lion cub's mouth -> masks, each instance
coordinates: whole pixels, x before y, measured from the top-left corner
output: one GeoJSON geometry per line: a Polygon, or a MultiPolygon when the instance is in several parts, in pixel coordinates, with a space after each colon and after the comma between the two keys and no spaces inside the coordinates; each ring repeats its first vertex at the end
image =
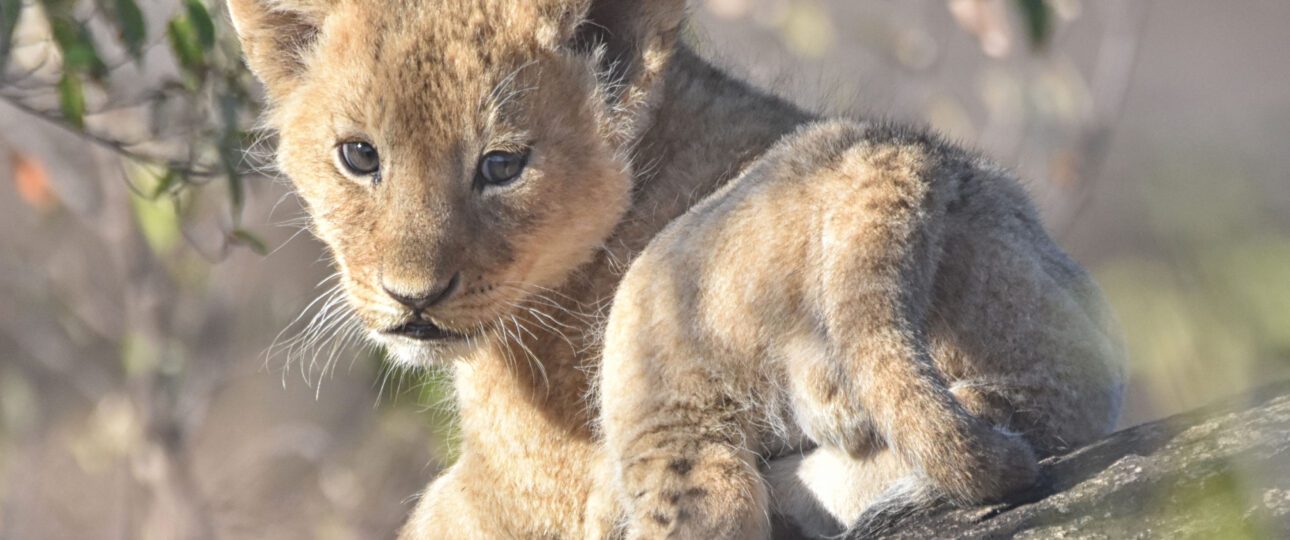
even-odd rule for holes
{"type": "Polygon", "coordinates": [[[469,335],[443,328],[430,321],[418,318],[411,320],[400,325],[383,331],[382,333],[420,341],[449,341],[466,339],[469,335]]]}

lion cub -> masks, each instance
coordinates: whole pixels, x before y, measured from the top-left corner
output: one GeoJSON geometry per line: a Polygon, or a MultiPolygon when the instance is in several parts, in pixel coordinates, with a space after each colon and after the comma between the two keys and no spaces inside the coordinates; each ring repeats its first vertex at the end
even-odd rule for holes
{"type": "Polygon", "coordinates": [[[945,497],[960,504],[996,500],[1035,481],[1036,458],[1085,443],[1109,431],[1116,420],[1124,377],[1121,352],[1094,284],[1049,238],[1022,190],[1011,176],[989,162],[917,131],[884,125],[835,121],[811,124],[786,137],[736,179],[668,225],[632,264],[616,295],[607,330],[601,374],[602,422],[631,538],[762,538],[770,534],[771,513],[789,516],[809,535],[835,534],[888,505],[945,497]],[[819,446],[805,458],[782,458],[819,446]]]}
{"type": "Polygon", "coordinates": [[[402,532],[404,538],[603,538],[626,503],[633,533],[742,537],[763,534],[767,509],[808,532],[841,529],[889,490],[927,486],[963,501],[996,497],[1031,480],[1034,456],[1086,441],[1111,427],[1120,393],[1119,351],[1107,334],[1093,286],[1046,238],[1020,190],[998,171],[927,138],[880,127],[816,122],[815,116],[728,76],[681,43],[684,0],[229,0],[229,10],[250,67],[266,86],[266,124],[278,133],[277,165],[290,178],[338,269],[350,316],[403,366],[450,366],[461,420],[461,457],[427,487],[402,532]],[[619,293],[602,359],[597,311],[619,293]],[[619,288],[622,266],[649,245],[619,288]],[[606,462],[621,482],[600,482],[606,462]],[[600,370],[600,400],[588,400],[600,370]],[[778,457],[759,472],[757,457],[778,457]]]}

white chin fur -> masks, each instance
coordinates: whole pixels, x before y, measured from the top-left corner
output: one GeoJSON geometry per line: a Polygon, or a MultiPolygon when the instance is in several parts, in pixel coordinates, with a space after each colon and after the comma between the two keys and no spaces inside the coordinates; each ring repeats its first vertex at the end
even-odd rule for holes
{"type": "Polygon", "coordinates": [[[389,354],[390,359],[399,364],[410,367],[417,368],[429,367],[446,363],[464,356],[471,348],[467,342],[463,340],[444,341],[440,342],[416,340],[372,331],[368,335],[369,339],[383,347],[389,354]]]}

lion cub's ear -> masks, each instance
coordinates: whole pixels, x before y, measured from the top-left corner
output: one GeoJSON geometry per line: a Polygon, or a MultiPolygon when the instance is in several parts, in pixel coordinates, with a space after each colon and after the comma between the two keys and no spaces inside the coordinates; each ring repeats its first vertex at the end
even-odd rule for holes
{"type": "MultiPolygon", "coordinates": [[[[686,14],[686,0],[547,0],[548,19],[552,24],[552,31],[545,33],[548,46],[562,48],[595,58],[612,94],[608,97],[617,103],[616,110],[635,118],[657,98],[655,90],[674,48],[686,14]]],[[[629,125],[639,128],[632,118],[625,118],[629,125]]]]}
{"type": "Polygon", "coordinates": [[[264,83],[273,99],[284,97],[291,89],[304,67],[304,56],[315,43],[319,29],[334,0],[228,0],[229,11],[250,68],[264,83]]]}
{"type": "Polygon", "coordinates": [[[685,0],[550,0],[546,7],[559,25],[558,35],[568,45],[576,47],[606,46],[609,53],[619,61],[632,61],[642,54],[661,49],[670,49],[685,15],[685,0]]]}

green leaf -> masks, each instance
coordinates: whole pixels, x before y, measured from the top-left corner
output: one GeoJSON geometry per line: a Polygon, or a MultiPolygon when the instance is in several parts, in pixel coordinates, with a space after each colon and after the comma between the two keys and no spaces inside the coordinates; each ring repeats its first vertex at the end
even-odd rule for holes
{"type": "Polygon", "coordinates": [[[155,373],[161,363],[160,355],[151,344],[149,340],[135,332],[130,332],[121,339],[119,353],[126,375],[133,378],[155,373]]]}
{"type": "Polygon", "coordinates": [[[131,159],[126,159],[124,168],[134,195],[149,201],[158,201],[164,196],[174,196],[179,188],[185,183],[186,179],[182,172],[164,165],[131,159]]]}
{"type": "Polygon", "coordinates": [[[267,244],[252,233],[244,229],[236,229],[230,233],[231,238],[234,242],[248,247],[255,253],[262,256],[268,255],[269,251],[267,244]]]}
{"type": "Polygon", "coordinates": [[[181,67],[196,76],[201,77],[205,61],[204,54],[192,25],[186,17],[176,17],[171,20],[167,27],[167,33],[172,50],[181,67]]]}
{"type": "Polygon", "coordinates": [[[49,21],[55,42],[62,53],[64,70],[79,73],[87,73],[96,78],[106,75],[107,69],[97,52],[87,28],[70,17],[54,16],[49,21]]]}
{"type": "Polygon", "coordinates": [[[3,71],[7,63],[12,44],[12,37],[22,9],[22,0],[0,0],[0,71],[3,71]]]}
{"type": "Polygon", "coordinates": [[[77,0],[36,0],[45,11],[46,16],[50,17],[61,16],[69,16],[75,7],[77,0]]]}
{"type": "Polygon", "coordinates": [[[204,49],[209,50],[213,48],[215,44],[215,27],[207,9],[200,0],[186,0],[185,5],[186,5],[187,17],[194,30],[199,42],[204,49]]]}
{"type": "Polygon", "coordinates": [[[220,113],[223,130],[223,134],[219,143],[218,151],[225,173],[228,177],[230,198],[235,220],[239,219],[241,210],[244,204],[244,192],[243,179],[239,166],[244,156],[242,142],[242,132],[238,124],[238,112],[240,103],[234,96],[223,96],[220,101],[220,113]]]}
{"type": "Polygon", "coordinates": [[[66,121],[79,129],[84,127],[85,101],[83,87],[80,78],[75,72],[65,71],[58,84],[58,88],[60,108],[66,121]]]}
{"type": "Polygon", "coordinates": [[[147,199],[144,193],[131,197],[131,205],[138,228],[153,253],[159,254],[166,254],[181,241],[181,226],[179,212],[174,198],[161,198],[154,200],[147,199]]]}
{"type": "Polygon", "coordinates": [[[229,150],[227,145],[222,144],[220,151],[225,171],[227,178],[231,205],[235,222],[240,221],[241,212],[245,202],[244,185],[243,186],[244,179],[236,166],[235,158],[232,156],[233,152],[229,150]]]}
{"type": "Polygon", "coordinates": [[[1041,49],[1047,45],[1053,31],[1053,13],[1045,0],[1016,0],[1016,4],[1026,24],[1028,34],[1032,48],[1041,49]]]}
{"type": "Polygon", "coordinates": [[[116,21],[121,39],[126,46],[132,57],[138,60],[142,57],[144,45],[147,37],[146,24],[144,15],[134,0],[115,0],[115,9],[116,21]]]}
{"type": "Polygon", "coordinates": [[[156,184],[152,189],[150,195],[152,199],[159,199],[161,196],[169,194],[178,182],[182,181],[182,176],[174,170],[168,170],[158,178],[156,184]]]}

